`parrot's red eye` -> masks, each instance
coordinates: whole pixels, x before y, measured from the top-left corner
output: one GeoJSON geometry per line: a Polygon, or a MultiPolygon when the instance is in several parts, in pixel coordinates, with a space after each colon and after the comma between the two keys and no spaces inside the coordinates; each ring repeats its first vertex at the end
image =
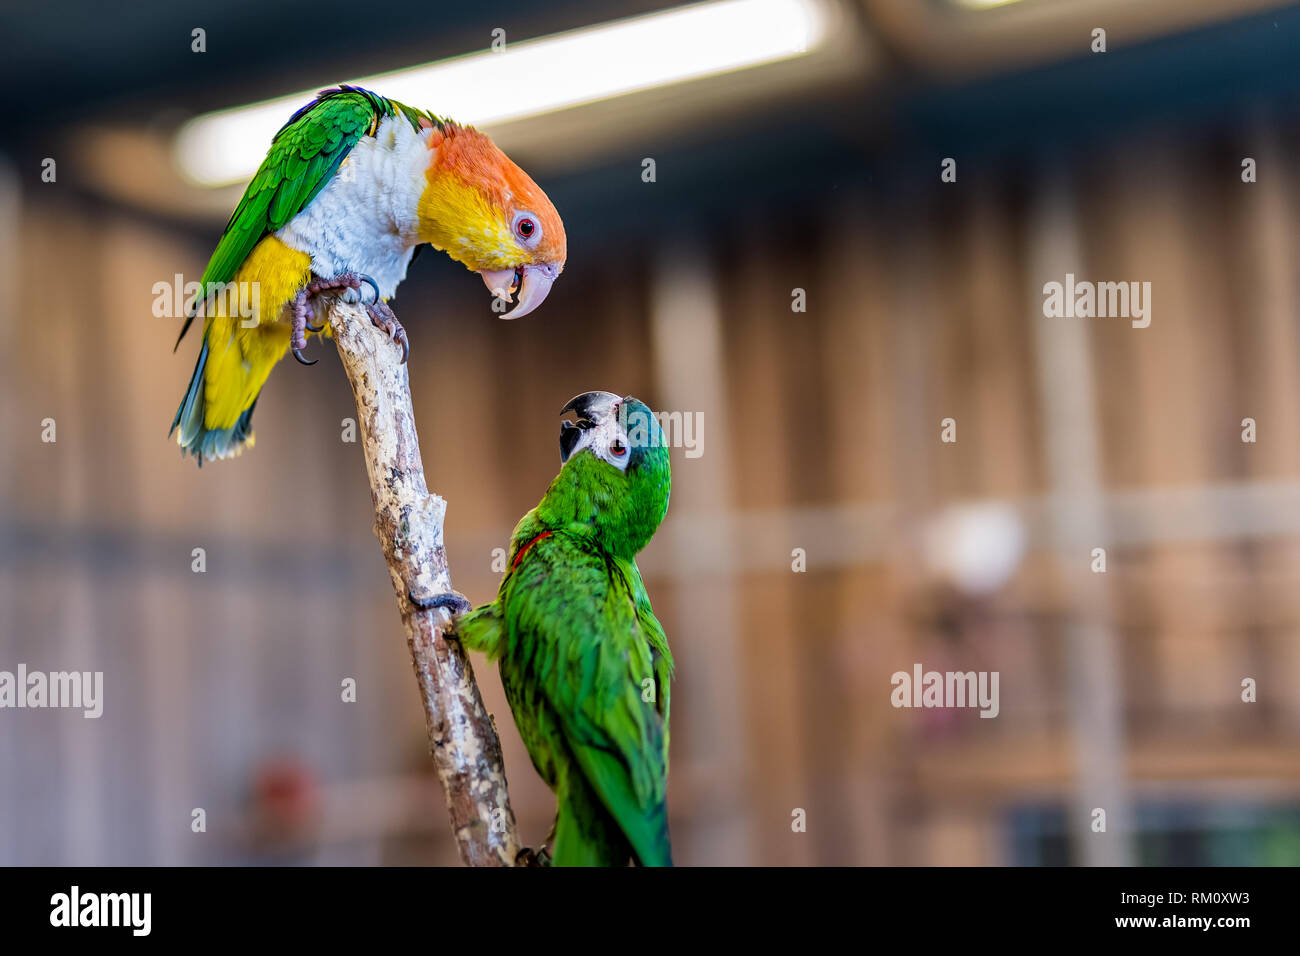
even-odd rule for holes
{"type": "Polygon", "coordinates": [[[535,247],[540,241],[542,237],[542,227],[535,213],[527,210],[521,210],[514,213],[513,224],[513,229],[520,242],[529,248],[535,247]]]}
{"type": "Polygon", "coordinates": [[[616,439],[609,447],[610,453],[616,457],[621,457],[627,453],[627,448],[620,440],[616,439]]]}

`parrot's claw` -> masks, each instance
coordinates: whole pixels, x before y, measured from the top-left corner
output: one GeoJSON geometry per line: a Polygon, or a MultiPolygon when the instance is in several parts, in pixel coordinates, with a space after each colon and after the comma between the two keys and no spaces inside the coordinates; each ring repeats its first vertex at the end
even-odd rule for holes
{"type": "Polygon", "coordinates": [[[316,278],[300,290],[291,303],[291,336],[290,345],[295,359],[303,365],[314,365],[319,360],[307,360],[301,352],[306,346],[306,332],[318,334],[324,330],[324,325],[312,325],[307,318],[310,309],[309,300],[320,293],[342,290],[359,290],[362,285],[369,285],[375,293],[374,302],[366,306],[373,320],[403,346],[405,360],[408,349],[405,339],[405,333],[385,305],[380,301],[378,285],[372,277],[351,272],[345,272],[331,278],[316,278]],[[386,324],[376,320],[373,311],[378,305],[388,312],[388,320],[386,324]]]}
{"type": "Polygon", "coordinates": [[[515,867],[550,867],[552,862],[549,848],[544,845],[535,850],[528,847],[521,848],[515,859],[515,867]]]}
{"type": "Polygon", "coordinates": [[[379,303],[381,299],[379,288],[374,279],[366,275],[357,275],[356,277],[359,281],[358,285],[354,287],[360,289],[360,283],[366,283],[372,288],[374,295],[371,305],[379,303]]]}
{"type": "Polygon", "coordinates": [[[472,609],[472,604],[465,596],[454,590],[431,595],[427,594],[417,594],[414,590],[410,590],[407,595],[411,603],[423,609],[444,609],[449,611],[455,616],[466,613],[472,609]]]}
{"type": "Polygon", "coordinates": [[[390,339],[400,345],[403,351],[402,362],[406,362],[409,355],[409,344],[406,332],[397,319],[391,308],[381,299],[364,306],[374,325],[389,335],[390,339]]]}

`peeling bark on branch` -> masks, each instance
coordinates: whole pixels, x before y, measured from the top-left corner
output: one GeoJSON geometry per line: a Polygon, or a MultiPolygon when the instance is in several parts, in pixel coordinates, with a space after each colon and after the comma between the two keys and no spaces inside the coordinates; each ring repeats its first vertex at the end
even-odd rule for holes
{"type": "Polygon", "coordinates": [[[452,590],[442,537],[446,501],[427,490],[410,398],[407,366],[401,363],[401,349],[374,327],[361,307],[336,301],[330,305],[329,323],[356,401],[361,439],[376,515],[375,532],[382,545],[393,582],[424,707],[429,746],[445,792],[453,830],[464,863],[474,866],[514,866],[520,848],[510,803],[498,735],[477,688],[469,660],[458,643],[445,641],[442,632],[448,612],[418,608],[408,599],[409,592],[432,595],[452,590]]]}

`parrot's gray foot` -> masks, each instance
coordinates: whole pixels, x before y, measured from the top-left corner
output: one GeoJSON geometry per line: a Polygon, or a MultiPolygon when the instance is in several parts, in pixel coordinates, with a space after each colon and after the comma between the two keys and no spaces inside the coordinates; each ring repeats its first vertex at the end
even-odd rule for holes
{"type": "Polygon", "coordinates": [[[343,272],[331,278],[316,278],[305,287],[300,294],[309,298],[323,292],[336,291],[350,289],[360,289],[362,284],[369,284],[378,298],[378,288],[374,280],[368,276],[352,272],[343,272]]]}
{"type": "Polygon", "coordinates": [[[306,332],[320,333],[325,326],[312,325],[308,320],[310,299],[319,293],[347,289],[359,289],[363,283],[368,283],[374,289],[377,301],[379,294],[377,284],[371,278],[346,271],[330,279],[316,279],[304,286],[292,300],[290,309],[291,325],[291,339],[290,346],[295,359],[305,365],[314,365],[318,360],[307,360],[303,354],[306,344],[306,332]]]}
{"type": "Polygon", "coordinates": [[[545,844],[536,850],[526,847],[522,848],[518,853],[515,860],[515,867],[548,867],[552,865],[552,859],[549,849],[545,844]]]}
{"type": "Polygon", "coordinates": [[[418,594],[412,590],[407,593],[411,603],[423,609],[446,609],[454,615],[458,615],[466,613],[472,609],[472,604],[465,596],[454,590],[435,594],[418,594]]]}
{"type": "Polygon", "coordinates": [[[390,339],[400,345],[403,351],[402,362],[406,362],[409,355],[409,344],[406,332],[389,306],[377,297],[375,301],[365,306],[373,324],[389,335],[390,339]]]}
{"type": "Polygon", "coordinates": [[[304,289],[294,299],[291,303],[291,348],[295,359],[300,363],[306,365],[315,364],[318,360],[307,360],[302,351],[306,346],[306,330],[319,331],[307,322],[308,304],[308,297],[304,289]]]}

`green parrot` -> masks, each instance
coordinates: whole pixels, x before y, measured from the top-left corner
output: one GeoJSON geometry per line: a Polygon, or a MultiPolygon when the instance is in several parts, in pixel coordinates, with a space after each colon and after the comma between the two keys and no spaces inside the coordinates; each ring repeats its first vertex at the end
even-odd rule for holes
{"type": "Polygon", "coordinates": [[[654,614],[634,557],[652,538],[667,511],[671,482],[669,456],[660,426],[648,407],[636,399],[595,390],[573,398],[561,412],[574,411],[578,420],[562,422],[560,441],[562,467],[539,504],[522,518],[513,532],[507,570],[494,602],[470,611],[460,594],[439,595],[418,603],[461,611],[448,635],[496,660],[513,715],[536,770],[557,795],[557,820],[541,856],[556,865],[672,865],[666,806],[670,683],[674,667],[665,633],[654,614]]]}

